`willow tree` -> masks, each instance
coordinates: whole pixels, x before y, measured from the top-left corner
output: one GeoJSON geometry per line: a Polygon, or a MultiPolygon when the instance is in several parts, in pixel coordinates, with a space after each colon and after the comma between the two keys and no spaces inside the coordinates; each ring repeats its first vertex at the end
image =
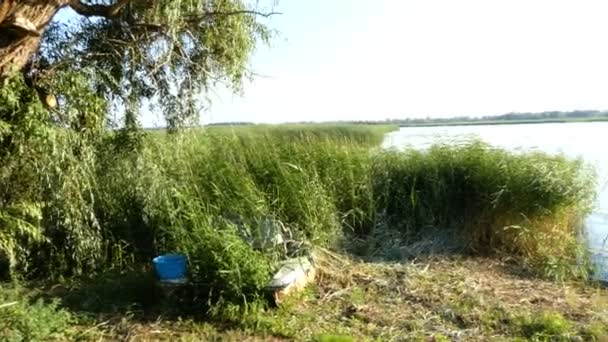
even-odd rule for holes
{"type": "Polygon", "coordinates": [[[220,81],[238,90],[243,79],[248,76],[247,62],[256,45],[269,40],[270,32],[262,20],[274,14],[269,7],[260,7],[259,0],[252,3],[243,0],[0,0],[0,83],[17,73],[22,74],[28,86],[37,90],[43,103],[54,109],[58,104],[57,117],[63,117],[72,108],[96,107],[95,113],[102,115],[118,108],[124,114],[127,126],[134,124],[138,113],[144,104],[164,114],[169,126],[176,126],[199,112],[203,96],[209,88],[220,81]],[[76,15],[74,20],[53,20],[61,10],[70,8],[76,15]]]}
{"type": "Polygon", "coordinates": [[[96,174],[105,174],[107,163],[113,162],[117,146],[126,153],[124,160],[135,163],[139,160],[135,143],[141,142],[136,124],[139,113],[150,108],[164,115],[170,127],[177,127],[198,114],[208,89],[220,81],[238,91],[243,80],[248,77],[247,62],[257,44],[270,40],[270,32],[264,22],[272,13],[272,3],[264,7],[255,0],[167,0],[0,0],[0,279],[5,269],[30,275],[29,270],[36,269],[40,275],[81,273],[102,266],[107,258],[104,247],[110,237],[99,222],[105,216],[97,210],[96,174]],[[107,125],[123,121],[126,134],[104,135],[107,125]],[[99,158],[103,154],[113,158],[99,158]]]}

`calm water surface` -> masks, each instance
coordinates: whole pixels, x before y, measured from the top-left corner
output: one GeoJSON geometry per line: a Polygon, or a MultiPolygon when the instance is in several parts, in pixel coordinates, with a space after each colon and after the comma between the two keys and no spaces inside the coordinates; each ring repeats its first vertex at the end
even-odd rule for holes
{"type": "Polygon", "coordinates": [[[588,242],[598,268],[598,277],[608,281],[608,243],[606,239],[608,235],[608,121],[599,123],[568,123],[546,124],[469,126],[435,127],[406,127],[387,135],[383,147],[395,147],[400,148],[409,146],[417,148],[424,148],[437,141],[449,141],[460,140],[475,137],[495,146],[519,151],[536,150],[552,153],[561,153],[574,157],[580,157],[597,168],[599,177],[598,182],[598,199],[595,209],[586,221],[588,242]]]}

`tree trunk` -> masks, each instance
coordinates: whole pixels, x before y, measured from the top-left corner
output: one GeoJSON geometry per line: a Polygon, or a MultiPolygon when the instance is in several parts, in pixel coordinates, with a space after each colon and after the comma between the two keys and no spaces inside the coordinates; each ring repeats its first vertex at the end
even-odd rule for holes
{"type": "Polygon", "coordinates": [[[32,55],[36,53],[39,47],[41,37],[52,19],[59,9],[67,5],[68,0],[0,0],[0,79],[5,77],[15,70],[21,70],[26,64],[32,55]]]}

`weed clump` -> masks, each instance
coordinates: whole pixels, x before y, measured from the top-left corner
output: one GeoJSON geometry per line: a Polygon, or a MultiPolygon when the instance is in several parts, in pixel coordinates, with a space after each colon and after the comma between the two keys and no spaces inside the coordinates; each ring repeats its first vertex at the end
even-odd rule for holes
{"type": "Polygon", "coordinates": [[[70,326],[75,322],[75,318],[66,310],[59,308],[59,303],[55,301],[46,304],[42,299],[33,298],[32,293],[18,287],[11,286],[10,288],[4,285],[0,287],[0,340],[7,341],[31,341],[54,340],[71,339],[70,326]]]}

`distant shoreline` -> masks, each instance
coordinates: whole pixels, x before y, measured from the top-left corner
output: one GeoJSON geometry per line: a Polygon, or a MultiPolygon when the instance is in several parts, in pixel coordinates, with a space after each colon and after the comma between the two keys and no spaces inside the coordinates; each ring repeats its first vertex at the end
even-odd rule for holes
{"type": "Polygon", "coordinates": [[[591,118],[571,118],[549,119],[512,120],[491,120],[469,121],[453,121],[421,123],[399,123],[398,127],[428,127],[451,126],[471,126],[494,125],[505,125],[528,124],[566,123],[595,122],[608,122],[608,117],[595,117],[591,118]]]}

